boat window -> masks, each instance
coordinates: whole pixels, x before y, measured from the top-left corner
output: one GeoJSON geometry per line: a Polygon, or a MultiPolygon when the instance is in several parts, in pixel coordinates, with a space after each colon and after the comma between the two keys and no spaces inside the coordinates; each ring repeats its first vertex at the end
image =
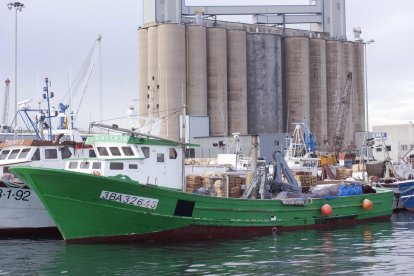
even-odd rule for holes
{"type": "Polygon", "coordinates": [[[34,153],[31,160],[33,161],[40,160],[40,150],[41,149],[37,148],[34,153]]]}
{"type": "Polygon", "coordinates": [[[141,147],[141,149],[143,153],[145,158],[149,158],[150,156],[150,151],[149,147],[141,147]]]}
{"type": "Polygon", "coordinates": [[[123,170],[123,163],[119,162],[111,162],[110,165],[110,169],[113,170],[123,170]]]}
{"type": "Polygon", "coordinates": [[[1,160],[5,160],[8,155],[10,151],[11,150],[3,150],[2,152],[1,150],[0,159],[1,160]]]}
{"type": "Polygon", "coordinates": [[[45,149],[45,159],[57,159],[57,150],[55,149],[45,149]]]}
{"type": "Polygon", "coordinates": [[[72,155],[72,154],[68,147],[65,147],[61,148],[61,151],[62,159],[69,159],[72,155]]]}
{"type": "Polygon", "coordinates": [[[131,147],[122,147],[122,150],[125,156],[134,156],[134,153],[131,147]]]}
{"type": "Polygon", "coordinates": [[[101,162],[93,162],[92,165],[92,169],[101,169],[101,162]]]}
{"type": "Polygon", "coordinates": [[[90,150],[89,151],[89,157],[95,158],[96,156],[96,154],[94,150],[92,149],[90,150]]]}
{"type": "Polygon", "coordinates": [[[121,156],[121,153],[118,147],[110,147],[111,154],[114,156],[121,156]]]}
{"type": "Polygon", "coordinates": [[[69,165],[69,169],[77,169],[77,164],[79,163],[75,162],[70,162],[69,165]]]}
{"type": "Polygon", "coordinates": [[[164,154],[160,153],[157,153],[157,162],[164,162],[164,154]]]}
{"type": "Polygon", "coordinates": [[[185,154],[185,158],[195,158],[195,149],[193,148],[188,148],[187,150],[186,148],[185,154]]]}
{"type": "Polygon", "coordinates": [[[8,158],[9,159],[15,159],[17,158],[18,154],[20,151],[20,149],[15,149],[13,150],[12,150],[8,158]]]}
{"type": "Polygon", "coordinates": [[[24,148],[19,155],[18,159],[22,159],[27,157],[28,153],[30,152],[30,148],[24,148]]]}
{"type": "Polygon", "coordinates": [[[177,157],[177,152],[174,148],[170,148],[169,151],[169,158],[172,159],[176,159],[177,157]]]}
{"type": "Polygon", "coordinates": [[[138,164],[129,164],[129,169],[134,170],[138,169],[138,164]]]}
{"type": "Polygon", "coordinates": [[[80,169],[89,169],[90,163],[89,161],[82,161],[80,164],[80,169]]]}
{"type": "Polygon", "coordinates": [[[104,147],[98,147],[97,150],[98,150],[98,154],[101,156],[107,156],[109,155],[107,149],[104,147]]]}

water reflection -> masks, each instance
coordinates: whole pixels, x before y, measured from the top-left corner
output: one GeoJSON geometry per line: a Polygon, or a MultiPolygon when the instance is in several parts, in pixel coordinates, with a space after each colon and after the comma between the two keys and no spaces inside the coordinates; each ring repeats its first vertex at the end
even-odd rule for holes
{"type": "Polygon", "coordinates": [[[395,214],[391,222],[373,223],[332,230],[313,230],[277,233],[271,236],[245,240],[172,244],[138,244],[102,245],[64,245],[62,241],[44,241],[16,240],[0,241],[0,249],[2,253],[0,264],[3,271],[13,274],[24,274],[30,272],[45,275],[67,274],[71,275],[86,274],[90,275],[167,274],[217,274],[270,275],[313,274],[317,275],[336,274],[374,274],[381,272],[408,274],[414,267],[410,260],[414,257],[414,219],[410,213],[395,214]],[[6,247],[11,247],[4,258],[3,253],[6,247]]]}

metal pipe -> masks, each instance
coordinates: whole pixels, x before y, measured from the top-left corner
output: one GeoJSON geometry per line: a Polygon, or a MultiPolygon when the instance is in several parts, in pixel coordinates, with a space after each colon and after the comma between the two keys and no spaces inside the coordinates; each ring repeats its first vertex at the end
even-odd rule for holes
{"type": "MultiPolygon", "coordinates": [[[[14,6],[15,10],[15,58],[15,74],[14,79],[15,97],[15,113],[17,113],[17,66],[18,68],[17,63],[17,12],[22,10],[25,7],[23,3],[17,2],[11,2],[7,4],[8,9],[11,10],[14,6]]],[[[17,116],[15,122],[15,127],[17,127],[17,116]]]]}
{"type": "Polygon", "coordinates": [[[368,104],[368,87],[367,62],[367,53],[366,48],[367,44],[372,44],[370,43],[376,42],[372,39],[369,40],[365,42],[361,42],[364,44],[364,58],[365,76],[365,100],[366,118],[366,130],[368,133],[369,129],[369,123],[368,104]]]}

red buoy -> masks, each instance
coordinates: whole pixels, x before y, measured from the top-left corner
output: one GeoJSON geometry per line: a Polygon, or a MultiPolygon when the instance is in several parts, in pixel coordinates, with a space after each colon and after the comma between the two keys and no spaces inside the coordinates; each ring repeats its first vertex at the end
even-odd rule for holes
{"type": "Polygon", "coordinates": [[[324,204],[321,208],[322,215],[327,216],[333,215],[332,214],[332,207],[328,204],[324,204]]]}
{"type": "Polygon", "coordinates": [[[364,199],[362,204],[362,208],[365,210],[371,210],[373,207],[373,203],[372,201],[368,199],[364,199]]]}

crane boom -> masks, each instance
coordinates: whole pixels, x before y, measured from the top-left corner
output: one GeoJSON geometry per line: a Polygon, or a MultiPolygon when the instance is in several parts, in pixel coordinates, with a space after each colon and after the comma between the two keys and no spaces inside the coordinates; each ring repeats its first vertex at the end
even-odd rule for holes
{"type": "Polygon", "coordinates": [[[81,84],[80,91],[81,92],[79,102],[75,112],[74,113],[74,120],[76,120],[78,114],[80,109],[81,104],[90,79],[96,62],[96,57],[97,53],[102,37],[103,36],[99,35],[94,44],[93,49],[91,53],[88,66],[84,77],[81,84]]]}
{"type": "Polygon", "coordinates": [[[333,138],[335,152],[338,153],[342,149],[344,137],[345,129],[347,114],[349,109],[352,91],[352,74],[350,71],[347,76],[346,83],[343,91],[340,97],[339,108],[338,108],[336,129],[334,139],[333,138]]]}
{"type": "Polygon", "coordinates": [[[4,105],[3,108],[2,125],[3,127],[7,126],[8,122],[8,118],[9,102],[9,90],[10,80],[8,79],[6,79],[5,84],[4,105]]]}
{"type": "Polygon", "coordinates": [[[102,38],[103,37],[99,34],[97,38],[96,38],[90,51],[80,70],[77,74],[75,79],[69,90],[65,95],[62,100],[62,102],[69,102],[70,109],[73,116],[71,124],[75,121],[77,117],[86,91],[94,69],[96,62],[102,38]],[[66,98],[69,96],[69,99],[66,98]]]}

